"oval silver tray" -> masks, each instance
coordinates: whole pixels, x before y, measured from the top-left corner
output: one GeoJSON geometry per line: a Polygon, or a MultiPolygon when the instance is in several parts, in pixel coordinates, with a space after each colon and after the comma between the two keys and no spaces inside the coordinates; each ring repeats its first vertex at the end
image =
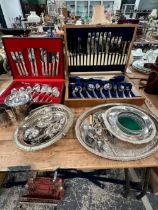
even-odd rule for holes
{"type": "Polygon", "coordinates": [[[65,136],[68,131],[72,125],[73,121],[73,114],[69,108],[63,105],[59,104],[53,104],[51,105],[46,105],[36,109],[31,112],[29,116],[26,117],[24,121],[20,123],[20,124],[15,131],[13,138],[14,141],[18,148],[27,151],[33,151],[40,150],[49,146],[53,144],[64,136],[65,136]]]}
{"type": "Polygon", "coordinates": [[[140,108],[139,107],[128,104],[114,103],[110,103],[112,104],[108,104],[100,105],[90,109],[82,114],[77,121],[75,128],[76,136],[79,141],[83,147],[84,147],[89,151],[94,154],[100,156],[104,158],[115,160],[124,161],[136,160],[144,158],[149,156],[158,150],[158,121],[157,117],[153,115],[148,113],[140,108]],[[156,134],[155,138],[151,141],[145,144],[132,144],[128,142],[125,142],[113,136],[108,130],[105,126],[105,125],[101,116],[106,111],[110,108],[116,106],[128,106],[133,107],[143,112],[148,115],[153,121],[156,127],[156,134]],[[103,143],[102,147],[98,143],[98,141],[96,145],[96,141],[91,141],[97,135],[98,132],[101,137],[101,141],[103,141],[103,143]],[[97,130],[94,132],[92,129],[92,135],[88,134],[92,124],[97,130]],[[99,133],[99,126],[102,130],[102,134],[101,132],[99,133]]]}
{"type": "Polygon", "coordinates": [[[104,123],[107,128],[115,137],[119,137],[120,140],[134,144],[140,144],[147,143],[155,138],[156,134],[156,127],[153,121],[148,115],[139,109],[131,106],[127,106],[121,105],[123,106],[115,106],[110,108],[105,112],[102,115],[104,123]],[[130,135],[124,132],[118,127],[117,122],[117,117],[120,113],[124,113],[122,112],[127,112],[136,114],[141,117],[145,124],[145,126],[144,131],[139,134],[141,135],[130,135]]]}

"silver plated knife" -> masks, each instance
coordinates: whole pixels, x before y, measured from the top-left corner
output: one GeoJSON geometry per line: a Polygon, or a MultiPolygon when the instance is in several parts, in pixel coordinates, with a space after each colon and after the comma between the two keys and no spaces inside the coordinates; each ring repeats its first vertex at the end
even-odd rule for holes
{"type": "Polygon", "coordinates": [[[32,57],[31,48],[28,48],[28,55],[31,66],[32,75],[35,76],[34,66],[33,65],[33,61],[32,57]]]}
{"type": "Polygon", "coordinates": [[[42,76],[46,75],[45,74],[44,63],[44,59],[43,50],[44,49],[40,48],[40,58],[42,66],[42,76]]]}
{"type": "Polygon", "coordinates": [[[59,70],[59,52],[57,52],[56,57],[56,70],[55,75],[58,76],[59,70]]]}
{"type": "Polygon", "coordinates": [[[15,51],[15,57],[16,57],[20,68],[23,75],[25,76],[25,72],[21,63],[20,58],[20,57],[17,51],[15,51]]]}
{"type": "Polygon", "coordinates": [[[44,58],[44,62],[45,70],[45,74],[48,75],[47,61],[47,49],[43,49],[44,54],[43,52],[44,58]]]}
{"type": "Polygon", "coordinates": [[[24,72],[25,70],[25,75],[28,76],[28,74],[25,63],[24,58],[22,52],[19,52],[19,56],[21,60],[23,66],[24,72]]]}
{"type": "Polygon", "coordinates": [[[55,74],[55,57],[53,53],[52,54],[52,71],[51,75],[54,76],[55,74]]]}
{"type": "Polygon", "coordinates": [[[34,64],[34,68],[35,76],[38,76],[38,72],[37,67],[36,58],[34,48],[31,48],[32,56],[32,61],[34,64]]]}
{"type": "Polygon", "coordinates": [[[23,75],[20,68],[16,57],[14,53],[15,52],[11,52],[11,55],[14,62],[18,70],[18,72],[20,75],[21,77],[23,75]]]}

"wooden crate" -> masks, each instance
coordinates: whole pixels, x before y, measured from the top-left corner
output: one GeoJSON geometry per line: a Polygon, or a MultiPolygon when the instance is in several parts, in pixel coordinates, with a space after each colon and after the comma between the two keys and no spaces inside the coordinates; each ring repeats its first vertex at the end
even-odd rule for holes
{"type": "MultiPolygon", "coordinates": [[[[133,42],[135,39],[137,29],[137,25],[132,24],[128,24],[118,25],[115,24],[111,25],[85,25],[79,26],[69,25],[65,26],[65,52],[66,74],[66,79],[65,104],[72,107],[82,107],[93,106],[105,103],[121,102],[133,104],[141,106],[144,102],[144,99],[139,92],[132,83],[132,90],[137,97],[130,98],[132,97],[122,98],[69,98],[69,77],[74,76],[94,78],[100,76],[105,77],[105,79],[110,76],[119,75],[125,75],[126,70],[128,65],[133,42]]],[[[126,82],[129,82],[126,77],[126,82]]]]}

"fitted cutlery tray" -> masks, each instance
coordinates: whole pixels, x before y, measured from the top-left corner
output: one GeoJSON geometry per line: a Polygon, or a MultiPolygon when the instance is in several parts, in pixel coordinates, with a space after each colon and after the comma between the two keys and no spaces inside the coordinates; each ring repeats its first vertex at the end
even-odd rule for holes
{"type": "MultiPolygon", "coordinates": [[[[48,101],[55,103],[61,103],[62,96],[64,85],[64,81],[63,58],[63,48],[62,39],[58,38],[13,38],[15,37],[10,38],[6,37],[7,38],[3,38],[3,42],[7,56],[11,69],[14,81],[3,93],[0,98],[1,104],[9,93],[11,94],[12,89],[16,88],[18,90],[23,87],[27,89],[26,85],[32,88],[38,83],[42,92],[45,86],[49,86],[49,90],[54,87],[60,91],[59,97],[56,97],[52,100],[48,100],[42,101],[43,104],[48,103],[48,101]]],[[[36,95],[37,99],[39,94],[40,98],[48,96],[48,98],[51,94],[51,91],[47,92],[46,90],[44,93],[39,91],[36,95]]],[[[37,101],[36,99],[35,103],[41,103],[41,100],[37,101]]]]}
{"type": "Polygon", "coordinates": [[[104,103],[117,102],[131,103],[132,104],[141,105],[144,103],[144,99],[131,82],[125,77],[125,73],[128,66],[131,51],[136,32],[137,26],[132,24],[128,24],[120,25],[112,24],[114,25],[89,25],[77,26],[69,25],[65,26],[65,59],[67,74],[66,83],[65,100],[65,104],[69,106],[79,107],[84,106],[92,106],[104,103]],[[112,78],[117,75],[118,77],[125,78],[116,80],[112,78]],[[130,90],[126,90],[127,85],[129,86],[130,90]],[[105,86],[106,90],[104,95],[103,91],[105,86]],[[107,90],[107,85],[112,89],[107,90]],[[126,92],[132,93],[127,95],[126,92]]]}

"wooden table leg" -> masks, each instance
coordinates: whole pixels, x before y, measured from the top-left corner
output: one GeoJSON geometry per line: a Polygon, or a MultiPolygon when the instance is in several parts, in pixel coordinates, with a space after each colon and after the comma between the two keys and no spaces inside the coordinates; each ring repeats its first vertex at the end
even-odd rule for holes
{"type": "Polygon", "coordinates": [[[143,185],[142,192],[135,197],[138,199],[140,199],[146,194],[148,187],[150,175],[150,169],[152,168],[146,168],[145,171],[144,181],[143,185]]]}

